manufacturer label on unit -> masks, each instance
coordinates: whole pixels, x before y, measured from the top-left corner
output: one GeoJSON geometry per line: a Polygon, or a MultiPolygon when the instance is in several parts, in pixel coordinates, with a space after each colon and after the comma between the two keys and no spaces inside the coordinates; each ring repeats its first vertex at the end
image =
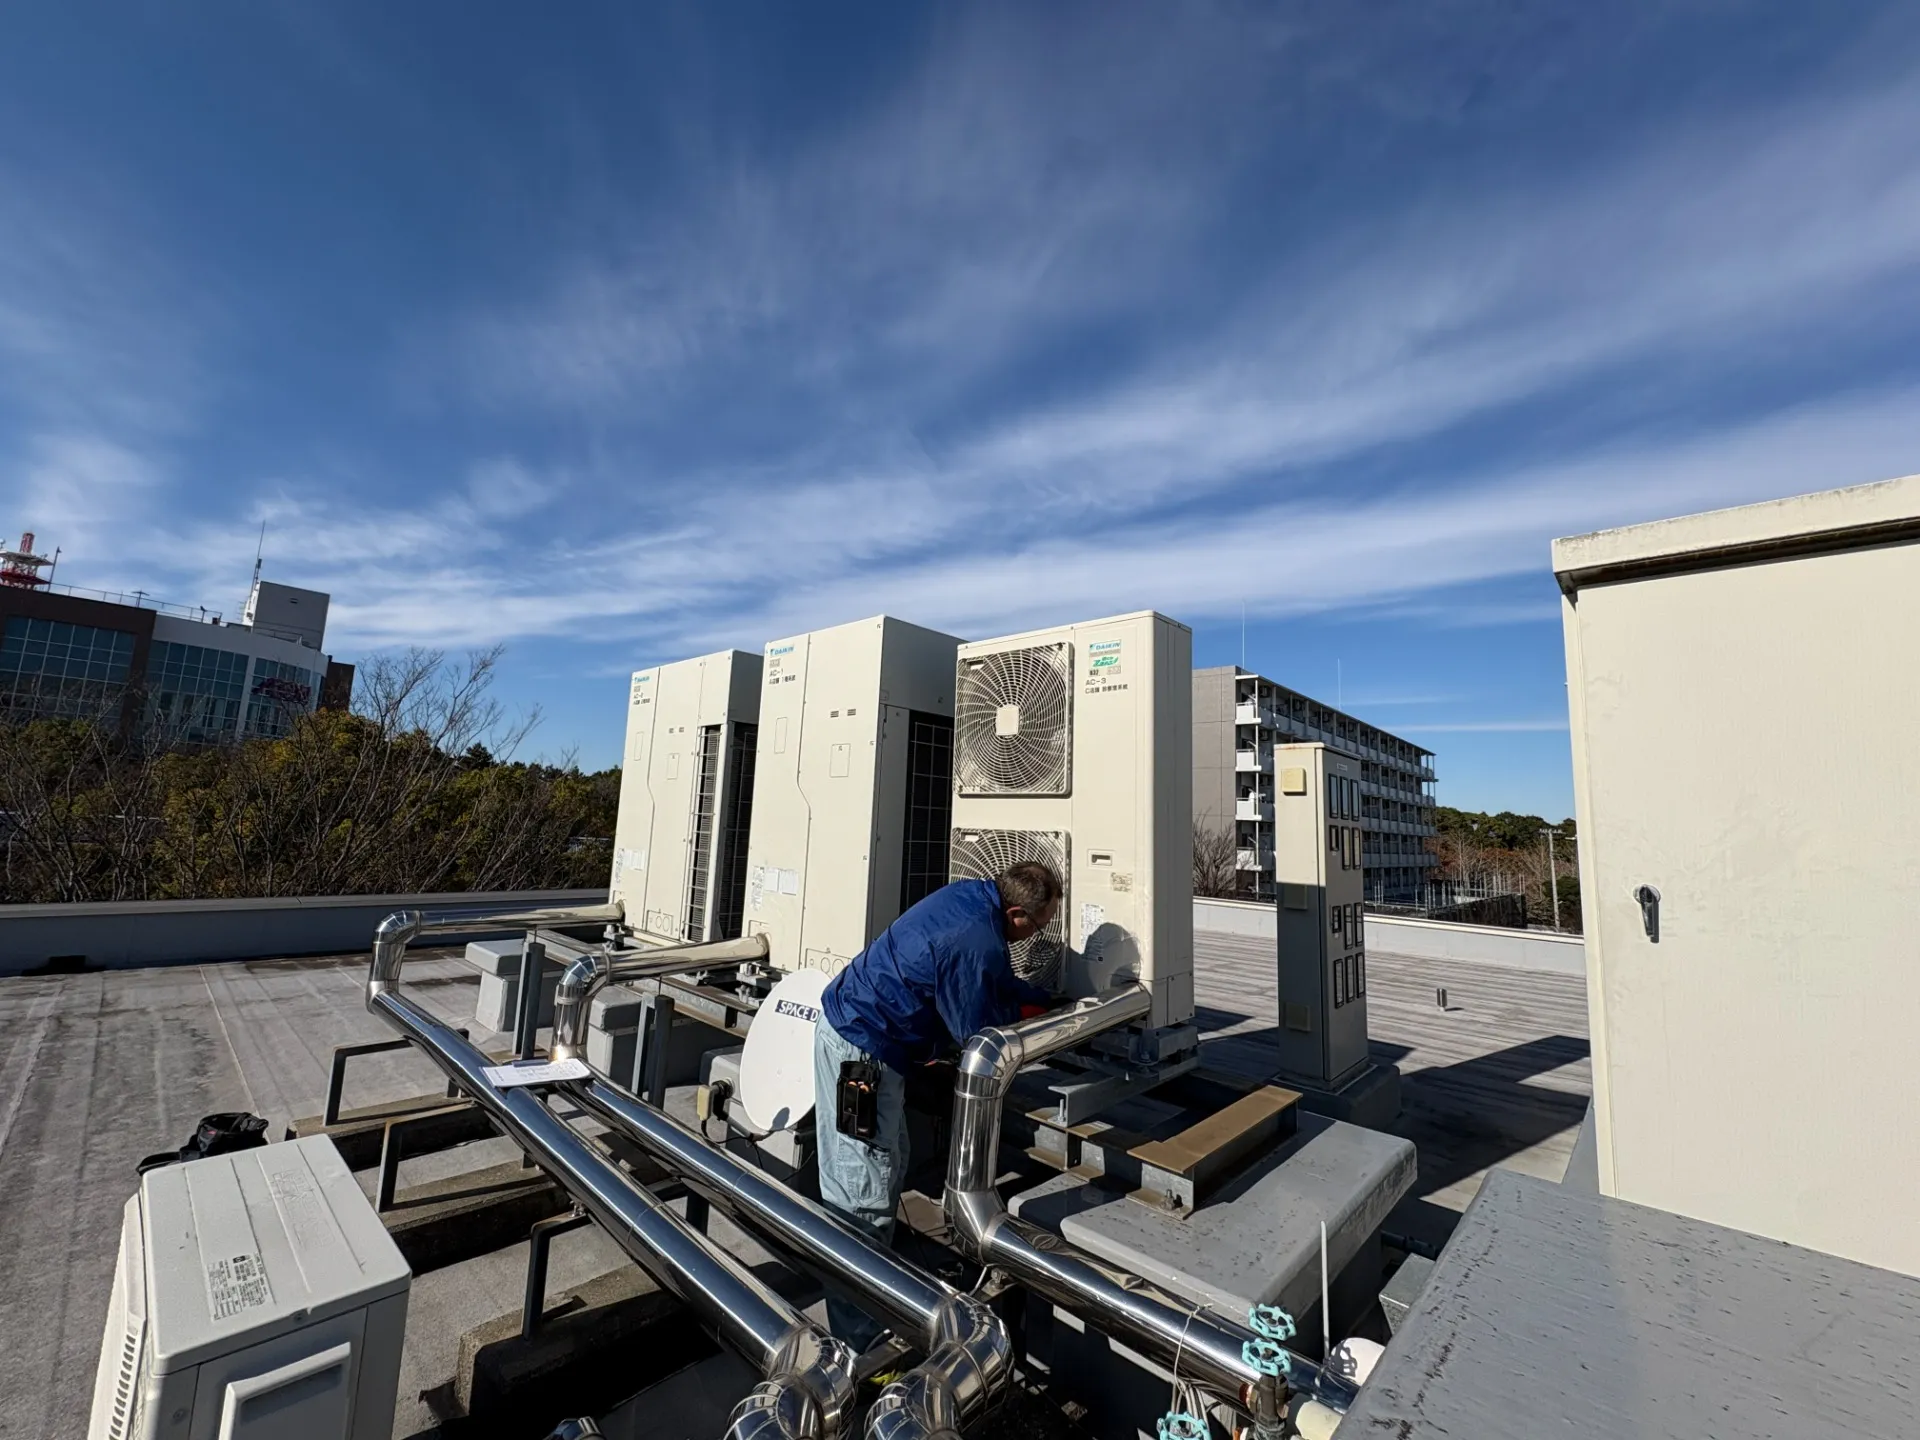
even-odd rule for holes
{"type": "Polygon", "coordinates": [[[633,675],[631,689],[630,704],[636,705],[648,702],[650,696],[649,683],[652,678],[652,672],[640,672],[633,675]]]}
{"type": "Polygon", "coordinates": [[[1123,642],[1118,639],[1090,643],[1087,648],[1088,661],[1085,676],[1085,694],[1095,694],[1126,689],[1123,679],[1123,642]]]}
{"type": "Polygon", "coordinates": [[[208,1261],[205,1272],[211,1317],[216,1321],[230,1319],[249,1310],[272,1304],[272,1295],[261,1256],[256,1252],[249,1251],[208,1261]]]}

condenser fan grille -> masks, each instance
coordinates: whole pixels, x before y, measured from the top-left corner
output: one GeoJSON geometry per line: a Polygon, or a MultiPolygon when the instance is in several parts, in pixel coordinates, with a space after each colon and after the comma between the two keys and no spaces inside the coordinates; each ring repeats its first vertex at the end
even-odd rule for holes
{"type": "Polygon", "coordinates": [[[1060,990],[1067,937],[1067,920],[1070,891],[1068,836],[1062,832],[954,829],[950,849],[952,879],[993,879],[1015,864],[1036,861],[1046,865],[1061,879],[1064,893],[1052,921],[1040,934],[1011,946],[1012,969],[1021,978],[1054,992],[1060,990]]]}
{"type": "Polygon", "coordinates": [[[959,666],[955,727],[957,793],[972,796],[1014,795],[1059,796],[1070,792],[1072,671],[1070,647],[1065,642],[966,658],[959,666]]]}

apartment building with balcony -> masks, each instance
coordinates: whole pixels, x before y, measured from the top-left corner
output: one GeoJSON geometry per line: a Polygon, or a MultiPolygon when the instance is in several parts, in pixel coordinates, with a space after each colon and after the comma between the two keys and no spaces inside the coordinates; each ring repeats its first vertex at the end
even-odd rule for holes
{"type": "Polygon", "coordinates": [[[1240,893],[1251,900],[1274,898],[1274,744],[1304,741],[1321,741],[1361,761],[1364,896],[1375,901],[1416,901],[1435,861],[1425,842],[1433,834],[1434,774],[1432,752],[1252,672],[1231,665],[1194,671],[1194,817],[1197,826],[1212,830],[1231,828],[1235,835],[1240,893]]]}

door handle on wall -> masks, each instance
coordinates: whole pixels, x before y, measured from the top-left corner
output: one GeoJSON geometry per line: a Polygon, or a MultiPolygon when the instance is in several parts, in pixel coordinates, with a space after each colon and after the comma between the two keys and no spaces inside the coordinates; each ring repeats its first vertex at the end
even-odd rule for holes
{"type": "Polygon", "coordinates": [[[1643,926],[1650,942],[1659,944],[1659,906],[1661,897],[1658,888],[1643,883],[1633,891],[1633,897],[1640,907],[1643,926]]]}

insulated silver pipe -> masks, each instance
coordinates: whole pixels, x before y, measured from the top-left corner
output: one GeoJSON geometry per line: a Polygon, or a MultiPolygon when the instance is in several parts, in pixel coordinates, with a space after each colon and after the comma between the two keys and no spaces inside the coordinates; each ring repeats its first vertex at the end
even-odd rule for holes
{"type": "Polygon", "coordinates": [[[811,1273],[847,1289],[898,1332],[919,1341],[928,1359],[882,1395],[868,1417],[868,1437],[933,1436],[987,1409],[1012,1375],[1012,1345],[1003,1323],[982,1301],[959,1293],[830,1212],[705,1139],[689,1127],[613,1085],[597,1079],[567,1084],[563,1091],[580,1106],[631,1139],[692,1191],[794,1258],[811,1273]]]}
{"type": "MultiPolygon", "coordinates": [[[[1259,1429],[1277,1425],[1279,1393],[1274,1377],[1249,1361],[1244,1348],[1259,1339],[1251,1329],[1169,1298],[1134,1275],[1102,1263],[1048,1232],[1008,1215],[995,1187],[1002,1108],[1020,1067],[1150,1013],[1151,995],[1144,987],[1128,986],[1014,1026],[984,1030],[971,1039],[960,1061],[944,1211],[957,1240],[981,1264],[997,1266],[1087,1323],[1253,1412],[1259,1429]]],[[[1353,1388],[1302,1357],[1283,1351],[1286,1382],[1344,1413],[1354,1397],[1353,1388]]]]}
{"type": "Polygon", "coordinates": [[[369,1007],[416,1045],[512,1139],[666,1291],[681,1300],[724,1343],[735,1349],[766,1377],[735,1409],[727,1440],[839,1440],[847,1428],[854,1389],[852,1351],[812,1325],[786,1301],[620,1169],[525,1087],[498,1088],[485,1076],[490,1059],[454,1030],[391,987],[374,992],[369,976],[369,1007]]]}
{"type": "Polygon", "coordinates": [[[580,1057],[585,1051],[592,998],[608,983],[669,976],[714,965],[764,959],[770,950],[765,934],[727,940],[686,943],[636,951],[590,952],[570,963],[556,986],[550,1054],[554,1060],[580,1057]]]}
{"type": "Polygon", "coordinates": [[[470,909],[425,911],[404,910],[391,913],[376,927],[368,986],[368,1008],[374,1009],[374,998],[397,987],[409,943],[423,935],[556,928],[618,923],[624,918],[624,907],[617,902],[598,905],[509,911],[470,909]]]}
{"type": "Polygon", "coordinates": [[[692,1192],[713,1203],[739,1223],[776,1243],[816,1274],[841,1282],[896,1330],[915,1339],[928,1336],[939,1308],[956,1293],[941,1281],[904,1260],[817,1203],[804,1198],[754,1166],[713,1145],[683,1123],[601,1079],[571,1082],[562,1087],[571,1100],[630,1138],[692,1192]]]}

